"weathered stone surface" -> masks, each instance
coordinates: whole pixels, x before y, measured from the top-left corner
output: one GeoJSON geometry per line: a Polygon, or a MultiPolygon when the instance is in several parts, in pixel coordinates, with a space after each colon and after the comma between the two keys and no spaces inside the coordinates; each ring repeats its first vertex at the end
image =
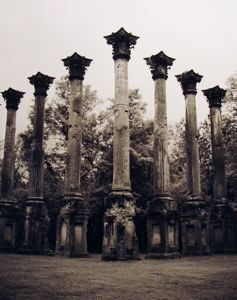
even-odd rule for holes
{"type": "Polygon", "coordinates": [[[123,59],[130,60],[131,48],[133,48],[136,43],[136,40],[140,37],[135,36],[130,33],[127,32],[124,28],[120,28],[116,33],[111,33],[113,34],[103,37],[106,39],[108,44],[113,46],[113,59],[115,60],[119,59],[123,59]]]}
{"type": "Polygon", "coordinates": [[[187,201],[181,206],[181,225],[182,247],[182,253],[185,255],[194,254],[192,255],[208,254],[209,252],[208,230],[207,226],[208,220],[208,216],[205,202],[203,201],[201,193],[200,172],[200,165],[197,127],[196,106],[196,101],[195,96],[197,92],[196,85],[203,77],[192,70],[176,76],[182,87],[185,99],[186,113],[185,111],[186,126],[185,130],[186,138],[185,142],[186,146],[187,168],[187,187],[188,191],[187,196],[187,201]]]}
{"type": "Polygon", "coordinates": [[[45,100],[47,95],[47,91],[54,78],[38,72],[37,74],[28,78],[31,84],[34,85],[35,93],[34,91],[35,99],[34,117],[33,124],[33,134],[31,148],[31,156],[29,172],[29,182],[28,195],[26,203],[24,230],[24,241],[19,252],[24,253],[29,253],[42,254],[48,251],[47,233],[49,224],[49,220],[43,196],[43,191],[44,153],[43,145],[44,133],[45,100]]]}
{"type": "Polygon", "coordinates": [[[115,93],[114,116],[114,129],[113,152],[113,183],[112,190],[130,190],[130,160],[129,153],[130,139],[129,122],[128,91],[128,81],[127,60],[123,59],[115,60],[115,93]]]}
{"type": "Polygon", "coordinates": [[[226,91],[217,86],[211,89],[203,90],[204,95],[206,96],[209,104],[210,110],[211,131],[212,147],[213,174],[213,202],[218,203],[222,203],[227,201],[226,192],[226,187],[225,164],[224,151],[223,144],[222,131],[221,108],[221,103],[226,91]]]}
{"type": "Polygon", "coordinates": [[[154,100],[155,113],[154,120],[154,133],[153,156],[153,199],[148,203],[147,212],[147,235],[148,253],[146,258],[169,258],[179,257],[178,248],[178,219],[176,203],[170,194],[170,178],[168,158],[168,137],[167,120],[166,97],[166,80],[168,77],[168,69],[173,63],[174,59],[167,56],[162,51],[157,54],[145,59],[150,68],[155,87],[154,100]]]}
{"type": "Polygon", "coordinates": [[[194,94],[185,94],[185,101],[186,111],[185,116],[186,122],[185,127],[186,125],[186,140],[187,162],[187,167],[188,173],[187,177],[188,185],[188,196],[190,199],[190,201],[196,200],[194,199],[200,200],[201,194],[200,171],[199,147],[198,142],[197,120],[196,117],[196,102],[194,94]]]}
{"type": "Polygon", "coordinates": [[[135,45],[138,38],[128,33],[122,28],[117,32],[105,37],[107,43],[113,46],[113,52],[115,79],[115,92],[114,115],[113,159],[113,177],[112,192],[109,197],[109,206],[106,211],[104,219],[104,229],[103,250],[102,259],[107,260],[117,260],[138,259],[138,247],[136,238],[135,227],[133,221],[135,214],[134,198],[131,192],[130,175],[130,156],[129,152],[130,144],[129,115],[128,92],[128,61],[130,58],[130,49],[135,45]]]}
{"type": "Polygon", "coordinates": [[[21,98],[23,97],[24,93],[9,88],[8,90],[2,93],[3,97],[6,102],[7,114],[7,118],[5,136],[4,154],[2,168],[2,173],[0,208],[0,251],[15,251],[16,246],[18,218],[18,212],[19,212],[16,200],[13,193],[14,181],[15,159],[15,143],[16,121],[16,112],[21,98]]]}
{"type": "Polygon", "coordinates": [[[154,129],[154,144],[153,148],[154,154],[153,152],[154,164],[153,168],[154,178],[154,195],[159,194],[166,194],[166,195],[170,193],[170,179],[168,157],[168,138],[167,123],[166,100],[166,83],[165,79],[156,79],[155,82],[155,106],[154,129]]]}
{"type": "Polygon", "coordinates": [[[195,96],[197,92],[196,88],[196,84],[201,81],[202,76],[192,71],[182,73],[181,75],[176,75],[176,76],[182,87],[185,98],[185,105],[186,109],[185,114],[186,125],[185,123],[186,141],[187,167],[188,172],[187,176],[188,194],[188,201],[200,201],[201,199],[200,171],[199,149],[198,142],[197,120],[196,113],[196,103],[195,96]]]}
{"type": "Polygon", "coordinates": [[[4,155],[3,161],[2,176],[2,198],[4,199],[8,199],[8,201],[11,201],[13,196],[14,174],[15,165],[14,167],[15,159],[15,151],[14,147],[15,143],[16,121],[16,110],[10,109],[8,109],[7,114],[7,119],[5,136],[4,155]]]}
{"type": "Polygon", "coordinates": [[[73,55],[62,60],[65,66],[69,69],[70,91],[70,102],[68,128],[68,144],[66,168],[65,181],[64,205],[61,210],[58,220],[57,231],[57,241],[56,250],[57,254],[73,257],[88,257],[87,246],[87,225],[89,213],[81,194],[80,180],[81,170],[81,153],[82,131],[82,109],[83,87],[83,81],[86,69],[90,64],[92,60],[83,57],[76,53],[73,54],[73,55]]]}
{"type": "Polygon", "coordinates": [[[6,129],[5,134],[4,155],[2,169],[2,175],[1,194],[3,199],[8,200],[12,200],[13,195],[14,173],[15,165],[14,167],[15,161],[15,143],[16,121],[16,113],[21,98],[23,97],[24,93],[9,88],[8,90],[2,93],[3,97],[6,102],[7,114],[6,129]]]}
{"type": "Polygon", "coordinates": [[[75,52],[73,55],[61,60],[63,61],[65,66],[68,68],[69,72],[69,78],[71,81],[76,80],[84,80],[84,78],[87,67],[89,67],[92,60],[80,55],[79,54],[75,52]]]}
{"type": "Polygon", "coordinates": [[[160,79],[167,79],[168,77],[168,69],[173,65],[173,61],[176,59],[167,56],[163,51],[160,51],[159,53],[148,58],[144,58],[148,65],[149,65],[152,75],[153,80],[160,79]]]}
{"type": "Polygon", "coordinates": [[[81,195],[80,192],[80,185],[81,163],[81,149],[82,127],[82,120],[81,111],[83,91],[83,81],[74,79],[70,83],[70,106],[69,110],[68,133],[68,141],[67,160],[65,180],[65,195],[72,195],[76,196],[77,194],[81,195]]]}
{"type": "Polygon", "coordinates": [[[222,136],[221,111],[222,99],[224,98],[226,91],[217,86],[203,91],[204,95],[206,96],[209,104],[210,110],[211,129],[212,151],[213,173],[213,197],[210,212],[210,222],[209,226],[210,234],[210,250],[215,253],[232,252],[236,250],[237,246],[235,234],[235,212],[229,204],[227,200],[226,187],[225,164],[223,141],[222,136]]]}

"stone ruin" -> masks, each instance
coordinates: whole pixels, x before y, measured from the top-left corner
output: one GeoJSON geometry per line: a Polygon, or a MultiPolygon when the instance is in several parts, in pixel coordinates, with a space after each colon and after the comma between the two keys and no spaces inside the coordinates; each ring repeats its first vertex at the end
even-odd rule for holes
{"type": "MultiPolygon", "coordinates": [[[[213,193],[210,208],[201,194],[199,151],[197,136],[196,99],[197,85],[203,77],[192,70],[176,76],[182,87],[186,108],[185,120],[187,171],[187,191],[186,200],[178,210],[177,202],[171,194],[168,155],[167,118],[166,107],[166,82],[168,78],[168,69],[172,66],[175,59],[169,57],[162,52],[145,59],[150,69],[154,83],[154,101],[155,105],[154,122],[153,181],[153,196],[147,204],[146,215],[147,241],[147,259],[174,258],[184,255],[200,255],[214,253],[237,253],[237,214],[228,201],[226,194],[225,166],[221,127],[221,107],[226,91],[217,86],[203,91],[208,101],[210,107],[212,146],[212,157],[214,173],[213,180],[213,193]]],[[[47,254],[48,245],[47,234],[49,227],[49,220],[43,194],[43,165],[44,151],[43,146],[45,101],[49,87],[55,79],[39,72],[28,79],[35,89],[35,101],[29,184],[24,214],[20,213],[18,203],[13,193],[14,171],[14,154],[16,119],[16,113],[23,93],[10,88],[1,94],[6,102],[7,116],[4,155],[2,167],[0,209],[0,251],[30,254],[47,254]]],[[[128,64],[130,56],[138,38],[122,29],[105,37],[108,44],[112,45],[115,77],[114,129],[113,142],[113,171],[112,192],[107,196],[102,246],[102,260],[139,260],[138,240],[136,234],[134,219],[137,213],[135,197],[131,189],[130,176],[130,143],[128,89],[128,64]]],[[[92,60],[75,53],[73,55],[62,60],[65,66],[69,70],[70,92],[68,147],[65,181],[64,204],[58,217],[56,244],[56,254],[72,257],[87,257],[87,227],[90,213],[82,196],[80,180],[81,166],[82,113],[83,82],[86,71],[92,60]]]]}

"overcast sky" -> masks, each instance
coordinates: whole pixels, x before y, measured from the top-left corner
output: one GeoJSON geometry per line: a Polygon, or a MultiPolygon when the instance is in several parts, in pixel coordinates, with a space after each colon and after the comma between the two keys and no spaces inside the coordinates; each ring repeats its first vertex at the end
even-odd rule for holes
{"type": "MultiPolygon", "coordinates": [[[[26,92],[17,114],[17,133],[25,129],[29,108],[33,101],[33,88],[27,78],[39,71],[57,79],[68,73],[60,60],[76,52],[94,60],[86,73],[84,83],[89,84],[98,91],[98,97],[105,99],[114,96],[114,80],[112,50],[103,37],[112,33],[123,27],[129,32],[140,37],[132,53],[129,63],[129,88],[139,88],[142,95],[148,106],[148,116],[153,116],[153,92],[154,87],[150,72],[143,58],[153,55],[162,50],[169,56],[176,59],[170,71],[167,86],[168,123],[172,123],[181,119],[184,115],[184,101],[181,88],[174,75],[193,69],[204,77],[198,86],[197,103],[198,121],[204,119],[208,113],[208,106],[200,90],[212,87],[218,84],[225,88],[226,79],[237,70],[237,23],[236,19],[237,9],[237,0],[231,0],[136,0],[39,0],[0,0],[0,91],[4,91],[10,87],[26,92]]],[[[1,96],[0,117],[1,122],[0,133],[0,141],[4,139],[6,116],[5,104],[1,96]]],[[[48,99],[54,92],[54,86],[51,87],[48,99]]]]}

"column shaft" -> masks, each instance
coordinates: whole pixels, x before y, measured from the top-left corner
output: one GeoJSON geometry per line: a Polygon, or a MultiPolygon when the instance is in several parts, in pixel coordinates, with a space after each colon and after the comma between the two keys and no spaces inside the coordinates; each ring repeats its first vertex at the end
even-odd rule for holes
{"type": "Polygon", "coordinates": [[[31,84],[34,85],[35,93],[34,91],[35,101],[33,127],[31,150],[31,156],[29,172],[29,182],[28,195],[26,203],[25,211],[24,234],[24,239],[22,242],[22,246],[20,250],[21,253],[27,253],[42,254],[49,250],[48,247],[48,240],[47,236],[49,221],[47,210],[44,200],[44,130],[45,108],[45,102],[47,95],[47,91],[49,87],[53,82],[54,78],[38,72],[37,74],[28,78],[31,84]]]}
{"type": "Polygon", "coordinates": [[[7,111],[7,116],[6,129],[5,136],[4,155],[3,159],[2,176],[2,198],[10,200],[13,196],[14,177],[15,151],[15,143],[16,121],[16,110],[14,109],[9,108],[7,111]]]}
{"type": "Polygon", "coordinates": [[[224,152],[223,148],[222,135],[221,127],[222,129],[221,115],[221,111],[220,107],[216,107],[212,106],[214,107],[210,107],[211,130],[212,142],[212,149],[213,171],[213,197],[214,202],[222,202],[226,200],[226,188],[225,167],[224,152]]]}
{"type": "Polygon", "coordinates": [[[114,116],[114,129],[113,152],[113,190],[130,190],[130,169],[129,146],[130,141],[129,122],[129,117],[128,94],[128,72],[127,68],[128,62],[126,59],[118,59],[114,61],[115,73],[115,93],[114,116]]]}
{"type": "Polygon", "coordinates": [[[5,252],[15,251],[17,238],[17,234],[19,221],[19,212],[17,202],[14,196],[14,182],[15,160],[15,143],[16,121],[16,113],[20,100],[23,96],[25,92],[20,92],[11,88],[1,93],[6,103],[7,115],[5,136],[4,153],[2,171],[2,177],[0,207],[0,251],[2,250],[5,252]]]}
{"type": "Polygon", "coordinates": [[[196,107],[195,96],[196,95],[192,94],[185,95],[186,111],[186,140],[187,162],[187,166],[188,174],[187,178],[188,184],[188,195],[193,198],[200,197],[201,195],[200,172],[199,150],[198,141],[197,121],[196,114],[196,107]]]}
{"type": "Polygon", "coordinates": [[[153,149],[154,165],[153,169],[154,177],[154,196],[161,194],[170,194],[170,178],[169,174],[168,151],[167,121],[166,104],[166,79],[156,79],[155,82],[155,106],[154,129],[154,144],[153,149]]]}
{"type": "Polygon", "coordinates": [[[207,98],[209,104],[210,112],[211,128],[212,150],[213,172],[213,200],[210,209],[209,229],[210,235],[210,245],[211,251],[215,253],[232,252],[236,251],[236,235],[234,213],[233,207],[227,201],[225,169],[225,163],[224,150],[222,136],[222,126],[221,113],[222,99],[225,97],[226,91],[217,86],[203,91],[204,94],[207,98]]]}
{"type": "Polygon", "coordinates": [[[82,128],[82,119],[81,112],[83,92],[83,81],[75,79],[70,81],[70,107],[69,111],[68,132],[68,146],[67,163],[65,181],[65,195],[80,195],[80,184],[81,162],[81,150],[82,128]]]}
{"type": "Polygon", "coordinates": [[[44,152],[43,148],[44,132],[44,125],[45,103],[45,96],[37,95],[35,98],[35,113],[33,127],[33,136],[31,150],[30,174],[29,181],[29,185],[28,198],[36,198],[43,199],[43,191],[44,161],[44,152]]]}
{"type": "Polygon", "coordinates": [[[181,228],[182,252],[184,255],[191,254],[203,254],[209,253],[208,234],[208,213],[206,207],[206,203],[203,201],[201,191],[200,168],[198,137],[196,110],[196,101],[195,96],[197,93],[196,84],[201,81],[202,76],[192,70],[176,76],[182,87],[185,98],[186,114],[185,112],[186,121],[185,130],[186,138],[185,142],[186,146],[187,170],[187,201],[184,202],[181,207],[181,228]]]}
{"type": "Polygon", "coordinates": [[[81,171],[81,154],[82,132],[82,112],[83,90],[83,82],[85,73],[92,60],[79,55],[75,52],[73,55],[62,60],[64,64],[69,70],[70,92],[70,101],[68,127],[68,143],[66,167],[65,182],[64,205],[61,209],[58,219],[57,238],[57,245],[56,250],[58,254],[60,254],[72,257],[87,257],[87,223],[89,215],[86,202],[83,199],[81,193],[80,181],[81,171]]]}
{"type": "Polygon", "coordinates": [[[104,224],[105,230],[104,234],[102,259],[107,260],[116,260],[135,259],[138,257],[135,228],[133,222],[133,218],[136,212],[135,207],[134,198],[131,192],[130,175],[130,142],[129,119],[128,84],[128,62],[130,58],[130,50],[136,43],[137,37],[125,31],[123,27],[120,30],[105,37],[107,43],[113,47],[114,70],[115,76],[115,89],[114,112],[114,125],[113,148],[113,174],[112,193],[108,196],[107,207],[104,217],[104,224]]]}
{"type": "Polygon", "coordinates": [[[154,130],[153,159],[153,199],[147,203],[147,253],[146,258],[150,259],[171,258],[180,257],[178,250],[178,242],[177,238],[178,230],[177,209],[176,204],[170,193],[170,178],[168,156],[168,138],[167,119],[166,96],[166,81],[168,78],[168,70],[173,64],[174,58],[169,57],[162,51],[157,54],[145,59],[150,68],[153,80],[154,80],[154,130]]]}

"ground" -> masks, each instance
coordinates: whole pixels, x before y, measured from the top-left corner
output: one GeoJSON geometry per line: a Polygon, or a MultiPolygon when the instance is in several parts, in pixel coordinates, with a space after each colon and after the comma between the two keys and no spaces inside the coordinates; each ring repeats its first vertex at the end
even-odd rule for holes
{"type": "Polygon", "coordinates": [[[77,259],[54,256],[55,257],[37,256],[28,256],[9,254],[0,254],[0,299],[8,300],[13,299],[44,299],[48,300],[53,299],[64,299],[68,300],[79,299],[127,299],[131,300],[144,299],[216,299],[237,299],[237,256],[232,255],[228,256],[220,255],[216,256],[194,257],[184,257],[180,259],[168,260],[145,260],[129,262],[102,262],[99,255],[94,255],[90,258],[77,259]]]}

